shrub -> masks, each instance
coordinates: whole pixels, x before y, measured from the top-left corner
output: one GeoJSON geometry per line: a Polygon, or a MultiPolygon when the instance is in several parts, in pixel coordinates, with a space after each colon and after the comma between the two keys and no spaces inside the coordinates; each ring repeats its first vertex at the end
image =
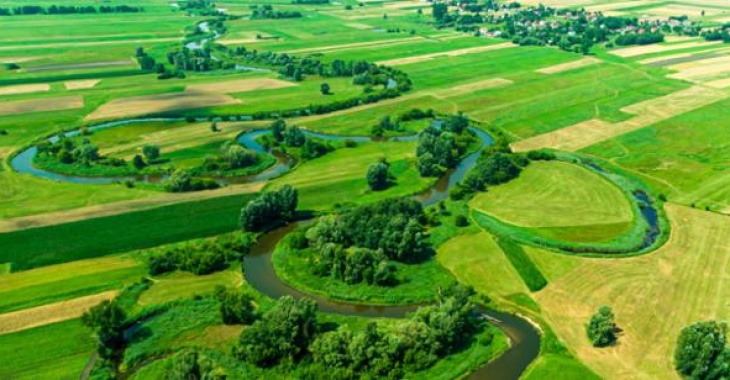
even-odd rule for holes
{"type": "Polygon", "coordinates": [[[604,347],[613,344],[616,340],[616,327],[613,313],[610,307],[606,306],[601,306],[596,314],[593,315],[587,327],[587,335],[591,343],[595,347],[604,347]]]}

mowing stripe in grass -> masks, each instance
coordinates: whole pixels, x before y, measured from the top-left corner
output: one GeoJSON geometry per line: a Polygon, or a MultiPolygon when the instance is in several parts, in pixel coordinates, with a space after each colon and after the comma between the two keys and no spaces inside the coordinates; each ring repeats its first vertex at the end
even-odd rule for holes
{"type": "Polygon", "coordinates": [[[522,278],[529,289],[533,292],[538,291],[545,287],[548,283],[544,276],[520,246],[510,240],[502,238],[498,238],[496,241],[511,263],[522,278]]]}
{"type": "Polygon", "coordinates": [[[0,234],[0,263],[12,263],[13,270],[21,270],[140,249],[178,241],[210,236],[235,230],[239,226],[240,208],[254,195],[244,194],[182,203],[111,216],[0,234]]]}

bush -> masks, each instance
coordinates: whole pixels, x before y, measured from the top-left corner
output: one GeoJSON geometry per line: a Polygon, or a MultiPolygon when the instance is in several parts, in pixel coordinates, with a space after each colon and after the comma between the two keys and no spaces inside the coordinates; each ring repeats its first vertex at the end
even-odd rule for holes
{"type": "Polygon", "coordinates": [[[455,225],[458,227],[465,227],[469,225],[469,222],[467,217],[463,215],[457,215],[455,218],[455,225]]]}
{"type": "Polygon", "coordinates": [[[234,290],[230,290],[220,285],[215,287],[214,294],[215,298],[219,301],[222,319],[225,324],[247,324],[253,322],[255,318],[253,299],[250,295],[234,290]]]}

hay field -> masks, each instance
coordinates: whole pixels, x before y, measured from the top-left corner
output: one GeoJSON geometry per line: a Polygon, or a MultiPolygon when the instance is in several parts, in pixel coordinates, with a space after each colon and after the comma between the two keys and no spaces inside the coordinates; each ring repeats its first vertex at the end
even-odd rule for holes
{"type": "Polygon", "coordinates": [[[60,97],[38,99],[10,101],[0,103],[0,115],[9,115],[30,113],[67,110],[82,108],[84,104],[83,96],[66,96],[60,97]]]}
{"type": "Polygon", "coordinates": [[[183,92],[114,99],[104,104],[87,116],[85,120],[109,119],[140,115],[160,113],[177,110],[202,108],[226,105],[241,104],[241,100],[227,94],[274,89],[297,86],[297,84],[270,78],[254,78],[252,79],[241,79],[209,83],[188,85],[183,92]]]}
{"type": "Polygon", "coordinates": [[[577,165],[560,162],[532,162],[521,174],[518,178],[506,184],[492,187],[486,192],[480,193],[470,202],[470,206],[482,212],[512,224],[524,227],[559,227],[627,223],[633,221],[633,213],[629,203],[622,191],[599,175],[577,165]]]}
{"type": "Polygon", "coordinates": [[[85,312],[102,301],[114,298],[119,292],[115,290],[94,295],[82,297],[70,300],[9,313],[0,314],[0,335],[24,330],[80,317],[85,312]]]}
{"type": "Polygon", "coordinates": [[[629,106],[621,108],[621,112],[637,115],[625,121],[614,123],[609,123],[599,120],[591,120],[583,122],[558,130],[523,140],[511,145],[515,151],[527,151],[542,148],[551,148],[572,151],[579,150],[608,139],[645,127],[681,114],[686,113],[726,98],[727,94],[720,90],[710,88],[703,86],[694,86],[687,89],[681,90],[662,97],[652,99],[629,106]]]}
{"type": "Polygon", "coordinates": [[[380,65],[393,66],[410,64],[422,62],[441,57],[453,57],[470,54],[480,53],[490,51],[516,47],[517,45],[508,42],[495,44],[454,50],[408,57],[394,59],[375,62],[380,65]]]}
{"type": "Polygon", "coordinates": [[[694,41],[690,42],[673,44],[657,44],[624,48],[609,51],[610,53],[624,58],[628,58],[637,57],[643,55],[668,52],[685,49],[698,48],[721,44],[723,41],[713,41],[709,42],[701,41],[694,41]]]}
{"type": "Polygon", "coordinates": [[[179,110],[200,108],[236,104],[242,104],[240,100],[224,94],[206,93],[197,93],[182,92],[178,93],[144,96],[119,99],[115,99],[103,105],[87,116],[84,120],[114,119],[138,115],[152,114],[179,110]]]}
{"type": "Polygon", "coordinates": [[[270,78],[258,78],[254,79],[244,79],[188,85],[185,92],[198,93],[217,93],[228,94],[253,91],[266,90],[298,86],[298,84],[291,82],[270,78]]]}
{"type": "Polygon", "coordinates": [[[536,70],[537,73],[546,74],[554,74],[561,73],[566,71],[573,70],[581,68],[600,63],[602,61],[596,58],[592,57],[586,57],[578,60],[556,65],[543,68],[536,70]]]}
{"type": "Polygon", "coordinates": [[[344,44],[331,45],[297,49],[288,51],[288,53],[295,54],[320,52],[321,53],[345,50],[353,50],[360,48],[394,44],[398,43],[413,42],[425,39],[419,36],[414,37],[409,37],[393,39],[359,42],[355,42],[344,44]]]}
{"type": "Polygon", "coordinates": [[[84,80],[70,81],[64,82],[64,85],[67,90],[72,90],[87,89],[95,87],[102,80],[98,79],[92,79],[90,80],[84,80]]]}
{"type": "Polygon", "coordinates": [[[673,73],[668,77],[695,82],[702,82],[703,80],[712,79],[717,76],[725,74],[730,74],[730,55],[724,55],[722,56],[696,60],[690,62],[669,66],[670,69],[678,71],[677,73],[673,73]]]}
{"type": "Polygon", "coordinates": [[[708,319],[727,320],[730,316],[730,288],[728,284],[730,268],[730,219],[724,216],[669,204],[667,210],[673,233],[668,243],[656,252],[635,258],[613,259],[583,259],[580,265],[554,280],[536,296],[542,307],[543,313],[560,338],[576,351],[578,357],[601,376],[610,379],[676,379],[672,361],[675,343],[681,329],[694,322],[708,319]],[[610,305],[614,310],[618,325],[623,331],[616,346],[600,349],[592,348],[585,336],[584,325],[600,305],[610,305]]]}
{"type": "Polygon", "coordinates": [[[0,87],[0,96],[9,95],[25,94],[29,93],[42,92],[46,92],[50,90],[50,84],[30,84],[28,85],[6,86],[0,87]]]}

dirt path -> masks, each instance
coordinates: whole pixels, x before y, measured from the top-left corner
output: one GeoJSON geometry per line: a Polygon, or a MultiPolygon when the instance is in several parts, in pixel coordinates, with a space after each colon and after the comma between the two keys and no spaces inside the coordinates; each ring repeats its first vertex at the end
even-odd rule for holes
{"type": "Polygon", "coordinates": [[[94,367],[96,361],[98,357],[98,353],[94,352],[89,359],[89,360],[85,366],[83,371],[80,377],[81,380],[86,380],[89,378],[90,374],[94,367]]]}

